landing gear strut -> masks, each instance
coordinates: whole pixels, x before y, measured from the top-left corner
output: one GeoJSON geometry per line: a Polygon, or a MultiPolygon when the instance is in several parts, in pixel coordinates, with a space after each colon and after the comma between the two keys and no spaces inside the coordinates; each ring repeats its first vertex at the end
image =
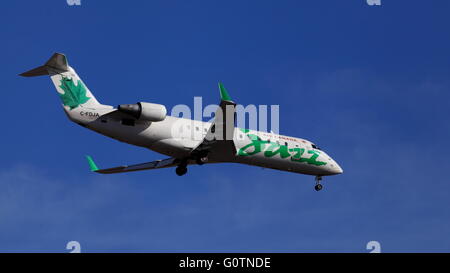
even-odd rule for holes
{"type": "Polygon", "coordinates": [[[315,190],[318,191],[322,190],[323,187],[321,183],[320,185],[320,181],[322,180],[322,177],[320,176],[316,176],[315,180],[316,180],[315,190]]]}

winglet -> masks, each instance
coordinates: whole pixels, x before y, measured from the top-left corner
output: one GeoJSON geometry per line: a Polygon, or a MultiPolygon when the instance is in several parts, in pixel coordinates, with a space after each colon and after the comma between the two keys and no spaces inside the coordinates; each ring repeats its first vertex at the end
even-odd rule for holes
{"type": "Polygon", "coordinates": [[[228,101],[232,101],[231,97],[229,95],[223,84],[219,82],[218,84],[219,86],[221,98],[221,100],[228,101]]]}
{"type": "Polygon", "coordinates": [[[86,154],[86,158],[87,160],[91,171],[94,172],[98,171],[99,169],[93,160],[91,156],[87,155],[86,154]]]}

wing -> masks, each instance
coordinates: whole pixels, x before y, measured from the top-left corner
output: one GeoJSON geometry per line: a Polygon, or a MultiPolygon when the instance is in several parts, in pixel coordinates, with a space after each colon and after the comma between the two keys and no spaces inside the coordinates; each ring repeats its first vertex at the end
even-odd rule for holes
{"type": "MultiPolygon", "coordinates": [[[[104,169],[99,169],[91,157],[87,155],[87,158],[91,171],[104,174],[108,174],[129,172],[164,168],[175,167],[181,164],[191,165],[192,164],[199,164],[196,159],[207,156],[211,161],[208,163],[226,161],[236,155],[236,148],[233,139],[235,126],[235,108],[236,104],[232,101],[228,93],[223,85],[219,83],[221,102],[215,113],[214,120],[203,140],[196,148],[191,151],[191,157],[187,159],[170,158],[144,163],[132,165],[127,165],[104,169]]],[[[129,116],[116,110],[101,116],[116,119],[120,119],[129,116]]]]}
{"type": "MultiPolygon", "coordinates": [[[[91,171],[103,174],[109,174],[129,172],[147,170],[174,167],[178,166],[180,164],[180,160],[175,158],[169,158],[162,160],[160,160],[144,163],[132,165],[127,165],[110,168],[104,169],[99,169],[93,160],[91,156],[86,156],[88,163],[90,167],[91,171]]],[[[188,160],[187,165],[194,164],[194,161],[188,160]]]]}
{"type": "Polygon", "coordinates": [[[207,156],[214,161],[226,161],[236,155],[236,148],[233,140],[235,125],[235,108],[236,104],[234,103],[223,85],[219,83],[220,94],[221,96],[221,101],[219,106],[215,113],[214,120],[203,140],[190,154],[195,158],[207,156]]]}

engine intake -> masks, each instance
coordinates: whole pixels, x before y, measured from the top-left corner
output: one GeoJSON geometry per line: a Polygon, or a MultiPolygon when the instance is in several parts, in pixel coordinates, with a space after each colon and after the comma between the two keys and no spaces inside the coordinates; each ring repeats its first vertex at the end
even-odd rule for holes
{"type": "Polygon", "coordinates": [[[167,114],[166,108],[164,105],[144,102],[139,102],[135,104],[123,104],[118,106],[118,111],[128,114],[137,119],[142,120],[156,122],[164,120],[167,114]]]}

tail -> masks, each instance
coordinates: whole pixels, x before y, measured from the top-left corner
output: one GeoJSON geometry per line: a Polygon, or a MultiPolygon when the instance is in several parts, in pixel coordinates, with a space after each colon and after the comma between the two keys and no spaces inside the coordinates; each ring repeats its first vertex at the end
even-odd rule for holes
{"type": "Polygon", "coordinates": [[[101,105],[80,78],[72,67],[70,67],[64,54],[59,53],[55,53],[44,65],[20,74],[20,76],[28,77],[32,77],[45,75],[49,75],[52,80],[66,110],[71,110],[78,107],[95,108],[101,105]]]}

